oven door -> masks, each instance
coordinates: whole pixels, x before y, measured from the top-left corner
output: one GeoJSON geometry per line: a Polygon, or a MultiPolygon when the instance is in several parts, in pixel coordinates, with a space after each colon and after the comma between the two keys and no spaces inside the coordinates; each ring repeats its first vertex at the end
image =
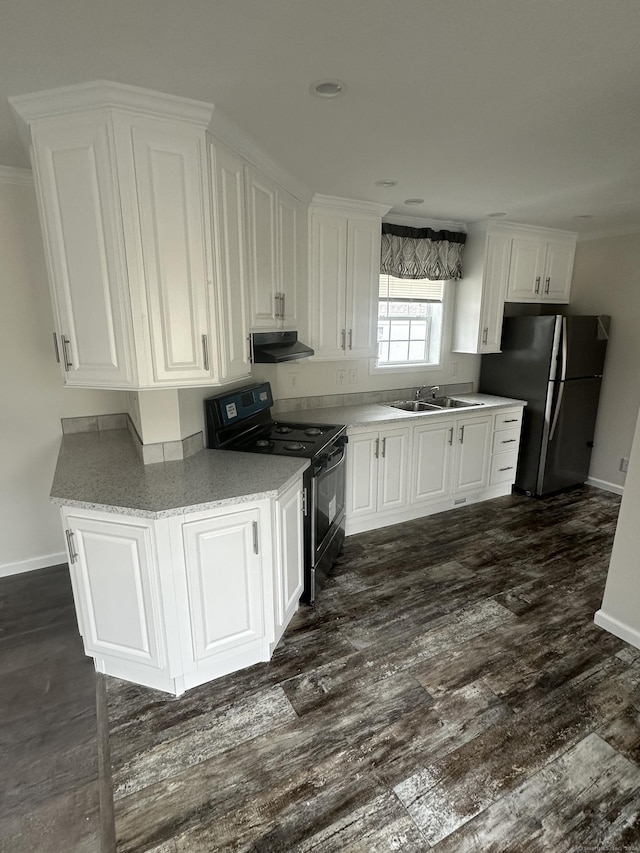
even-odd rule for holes
{"type": "MultiPolygon", "coordinates": [[[[314,463],[314,471],[312,481],[312,558],[314,566],[318,566],[328,548],[333,544],[335,549],[335,538],[341,533],[344,539],[345,494],[346,472],[346,453],[344,441],[340,441],[322,460],[314,463]]],[[[343,544],[341,539],[338,548],[343,544]]]]}

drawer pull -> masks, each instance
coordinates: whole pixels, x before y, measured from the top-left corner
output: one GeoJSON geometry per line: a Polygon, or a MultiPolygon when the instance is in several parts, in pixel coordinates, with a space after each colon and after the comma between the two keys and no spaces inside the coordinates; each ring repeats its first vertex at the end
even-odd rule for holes
{"type": "Polygon", "coordinates": [[[500,468],[499,467],[499,471],[505,471],[512,470],[514,466],[509,466],[500,468]]]}
{"type": "Polygon", "coordinates": [[[508,443],[512,443],[516,442],[516,439],[511,439],[507,440],[502,440],[501,443],[503,444],[508,443]]]}
{"type": "Polygon", "coordinates": [[[517,423],[519,419],[515,418],[510,418],[512,419],[506,419],[505,418],[504,423],[517,423]]]}

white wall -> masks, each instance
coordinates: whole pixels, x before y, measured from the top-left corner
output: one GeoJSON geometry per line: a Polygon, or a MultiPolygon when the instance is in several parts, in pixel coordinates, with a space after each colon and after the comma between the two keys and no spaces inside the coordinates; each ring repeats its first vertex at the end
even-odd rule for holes
{"type": "Polygon", "coordinates": [[[57,510],[48,499],[61,436],[60,418],[127,411],[126,395],[122,393],[63,388],[59,367],[54,358],[52,335],[53,323],[33,186],[28,172],[0,167],[0,576],[64,561],[63,538],[57,510]]]}
{"type": "Polygon", "coordinates": [[[637,522],[640,517],[640,418],[638,418],[632,449],[626,485],[624,491],[602,605],[594,618],[597,624],[640,649],[640,564],[638,558],[640,547],[640,530],[637,522]]]}
{"type": "Polygon", "coordinates": [[[590,481],[621,487],[625,485],[625,476],[620,470],[620,457],[629,457],[640,403],[640,382],[637,377],[640,364],[640,235],[634,234],[580,242],[577,246],[571,294],[571,313],[611,315],[611,334],[608,346],[590,473],[590,481]]]}

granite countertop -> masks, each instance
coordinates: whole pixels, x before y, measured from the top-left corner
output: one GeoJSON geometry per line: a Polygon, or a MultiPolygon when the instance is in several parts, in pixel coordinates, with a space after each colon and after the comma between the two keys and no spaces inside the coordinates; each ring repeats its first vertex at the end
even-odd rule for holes
{"type": "Polygon", "coordinates": [[[415,413],[393,408],[387,403],[373,403],[358,405],[349,405],[279,412],[277,416],[277,420],[332,424],[344,424],[351,428],[375,426],[381,423],[402,423],[422,421],[426,418],[449,418],[458,414],[474,412],[480,413],[488,409],[495,411],[500,409],[527,405],[525,400],[500,397],[478,393],[450,395],[455,399],[479,405],[471,405],[467,408],[462,407],[415,413]]]}
{"type": "Polygon", "coordinates": [[[57,504],[150,518],[160,518],[262,499],[275,497],[296,480],[309,465],[307,459],[205,449],[183,460],[147,465],[142,464],[127,430],[115,429],[102,431],[63,435],[50,497],[57,504]]]}

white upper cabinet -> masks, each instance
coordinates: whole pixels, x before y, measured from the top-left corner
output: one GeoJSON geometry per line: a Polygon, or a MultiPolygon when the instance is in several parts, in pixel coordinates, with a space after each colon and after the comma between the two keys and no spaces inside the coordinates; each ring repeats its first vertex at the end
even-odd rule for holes
{"type": "Polygon", "coordinates": [[[464,278],[454,284],[456,293],[452,351],[482,354],[500,352],[504,302],[548,303],[568,303],[569,299],[576,239],[575,234],[506,223],[482,222],[470,229],[463,256],[464,278]]]}
{"type": "Polygon", "coordinates": [[[249,279],[250,327],[257,330],[282,328],[297,330],[300,324],[299,304],[307,287],[306,248],[307,206],[252,166],[246,165],[245,170],[248,252],[249,260],[249,279]]]}
{"type": "Polygon", "coordinates": [[[114,181],[115,161],[110,121],[106,111],[95,110],[89,115],[66,116],[66,120],[43,122],[33,139],[33,159],[49,277],[52,289],[57,347],[66,382],[69,386],[133,387],[137,381],[123,234],[119,221],[119,195],[114,181]]]}
{"type": "Polygon", "coordinates": [[[213,190],[214,261],[216,272],[215,279],[217,286],[211,297],[217,301],[218,331],[218,350],[220,359],[221,381],[244,378],[250,374],[247,319],[246,272],[247,267],[245,221],[244,174],[244,161],[232,151],[216,141],[210,145],[211,174],[213,190]]]}
{"type": "Polygon", "coordinates": [[[316,197],[311,209],[310,224],[310,258],[312,341],[317,356],[324,359],[376,357],[381,228],[382,215],[388,209],[374,204],[356,207],[356,202],[346,204],[344,200],[316,197]]]}
{"type": "Polygon", "coordinates": [[[543,235],[513,237],[507,292],[507,301],[532,303],[530,302],[569,303],[576,239],[575,235],[567,234],[550,239],[543,235]]]}
{"type": "Polygon", "coordinates": [[[510,235],[483,228],[471,228],[463,254],[464,277],[455,283],[455,306],[452,351],[482,354],[499,352],[510,261],[511,239],[510,235]]]}
{"type": "Polygon", "coordinates": [[[249,373],[243,297],[229,299],[229,281],[215,278],[224,272],[224,263],[212,254],[211,192],[216,183],[210,180],[207,158],[207,129],[213,106],[112,83],[93,83],[11,99],[32,150],[53,299],[58,349],[65,371],[65,384],[89,387],[133,388],[178,387],[217,384],[249,373]]]}

